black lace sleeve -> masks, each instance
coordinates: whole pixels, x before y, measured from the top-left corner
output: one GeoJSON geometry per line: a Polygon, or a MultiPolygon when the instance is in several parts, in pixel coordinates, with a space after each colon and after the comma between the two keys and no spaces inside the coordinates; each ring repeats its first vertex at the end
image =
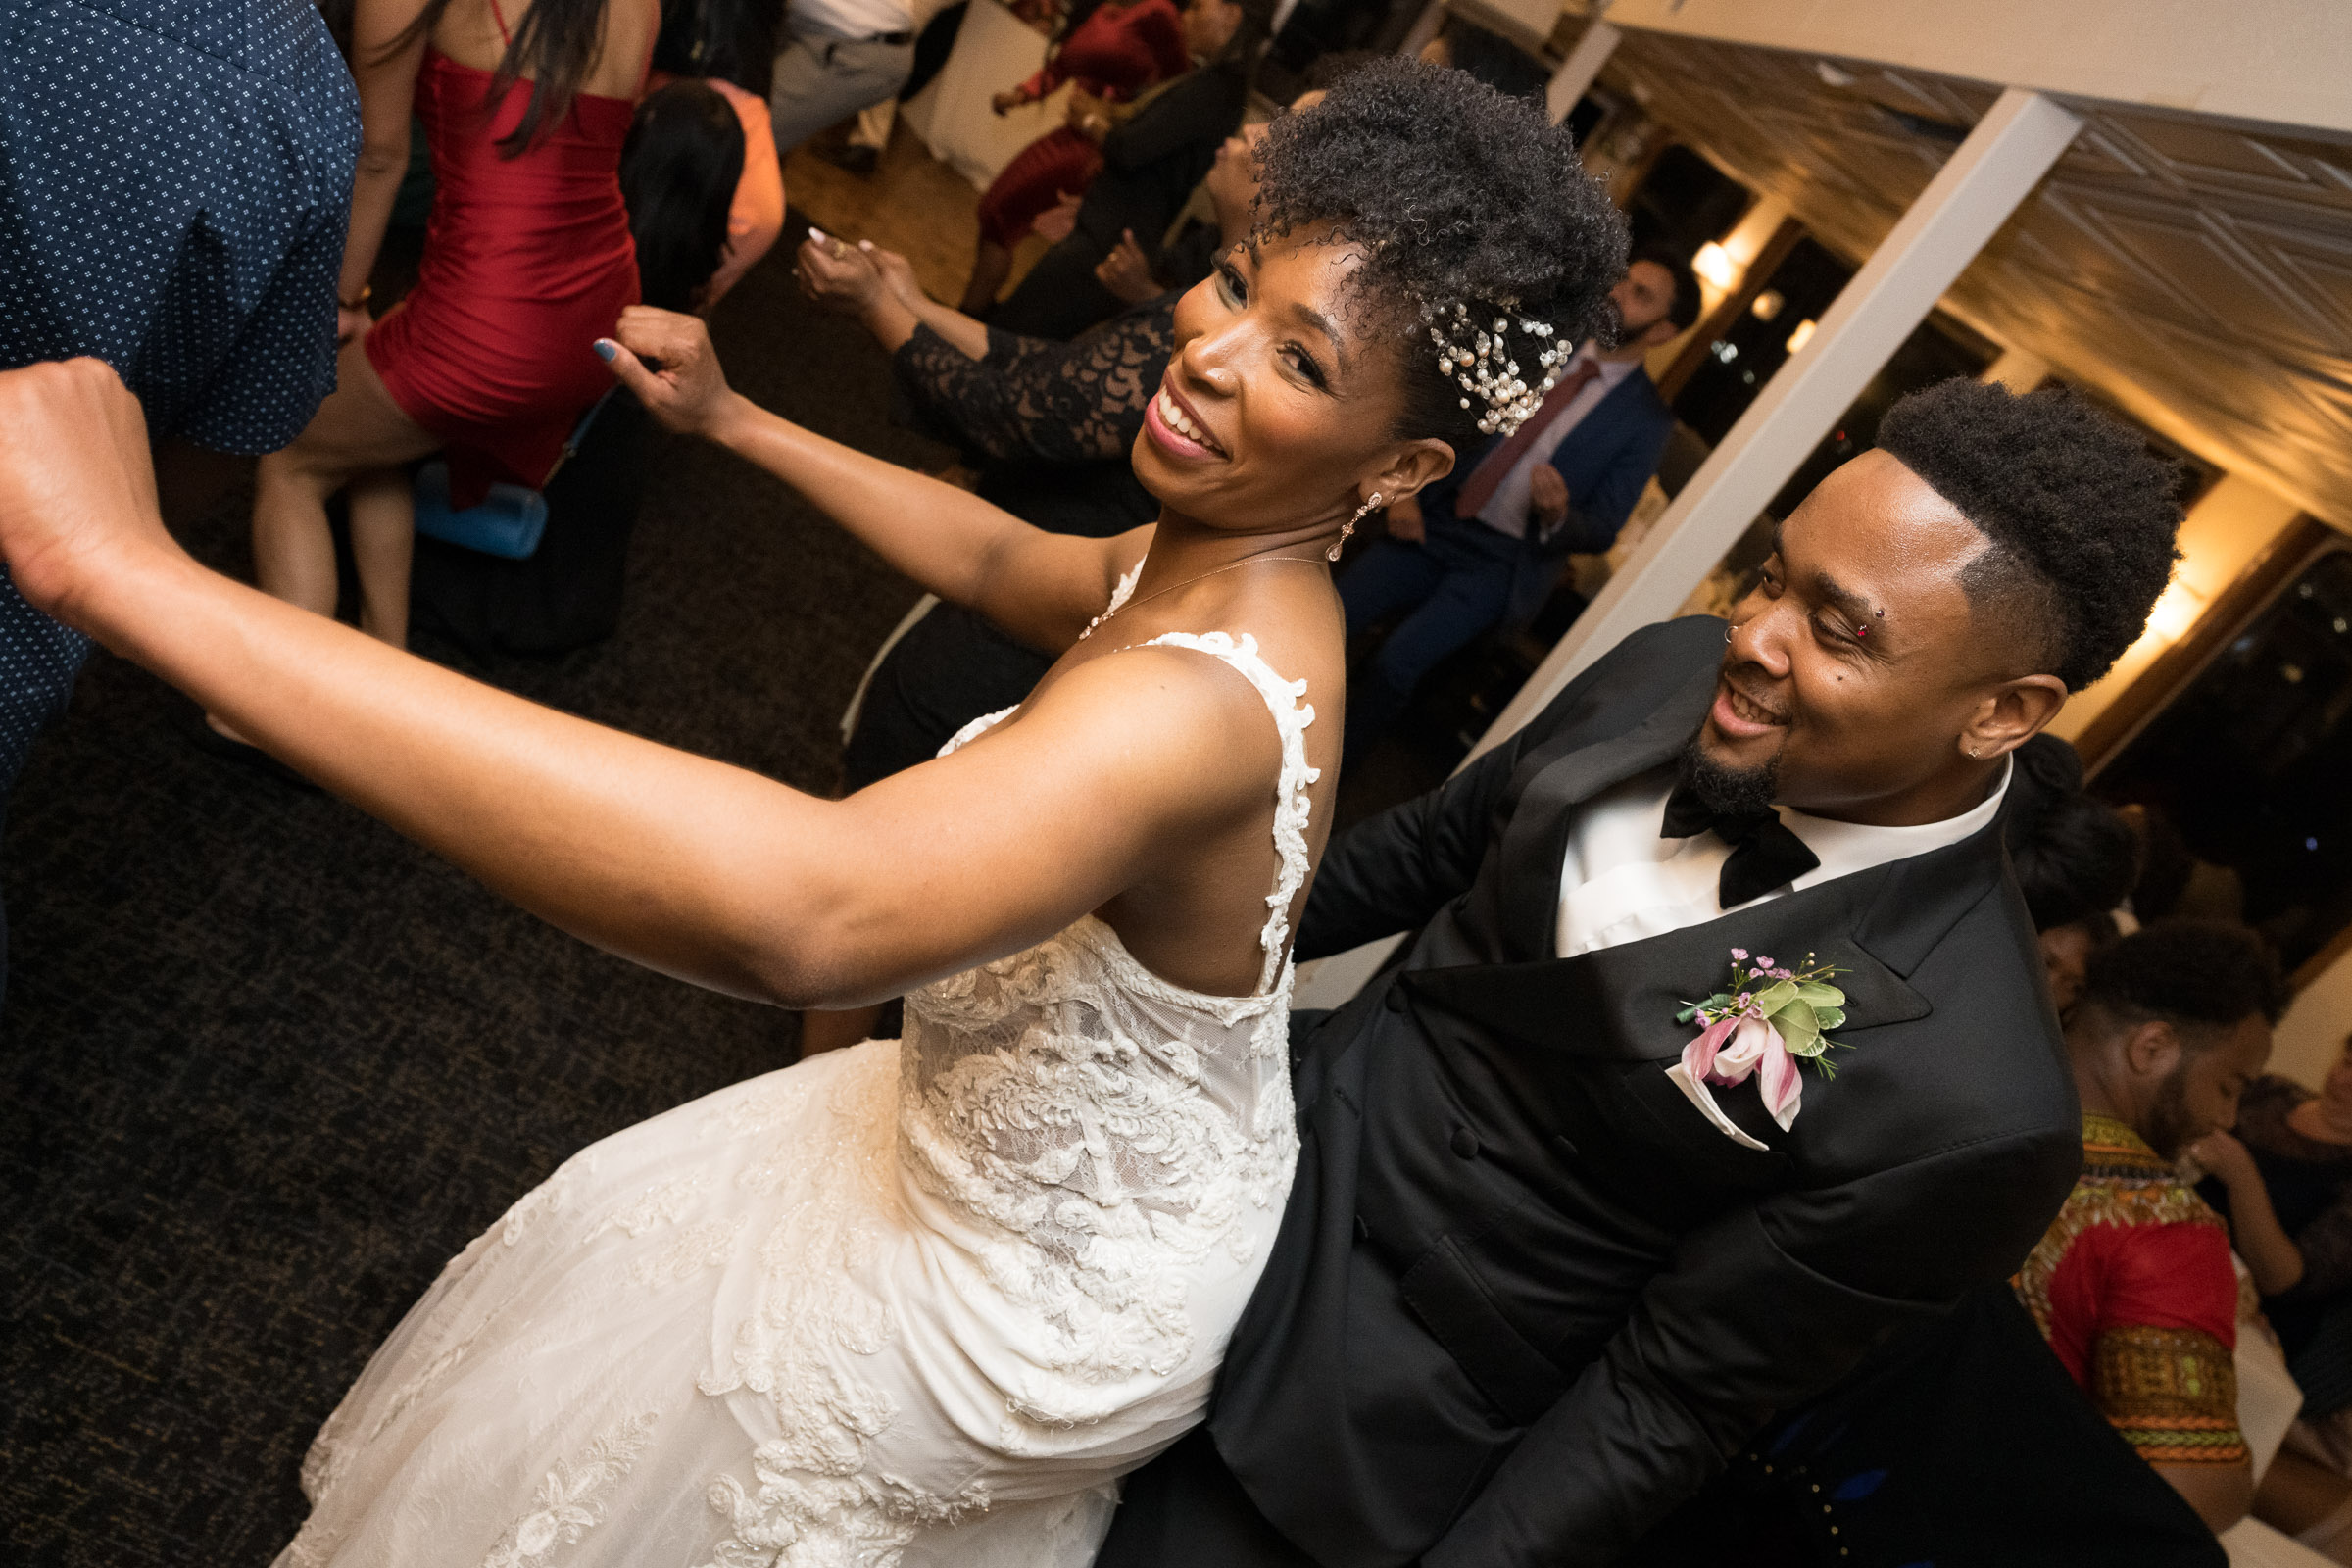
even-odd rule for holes
{"type": "Polygon", "coordinates": [[[1072,464],[1123,457],[1140,429],[1145,405],[1157,388],[1172,349],[1173,296],[1115,318],[1065,345],[990,330],[988,355],[974,361],[923,326],[894,355],[894,372],[902,389],[947,436],[988,459],[1072,464]]]}

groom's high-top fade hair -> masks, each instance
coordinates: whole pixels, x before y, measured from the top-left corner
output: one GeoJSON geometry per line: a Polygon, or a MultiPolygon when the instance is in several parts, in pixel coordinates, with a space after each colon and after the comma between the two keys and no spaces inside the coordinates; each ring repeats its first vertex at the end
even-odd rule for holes
{"type": "Polygon", "coordinates": [[[1964,568],[1961,581],[1975,612],[2019,640],[2033,672],[2053,674],[2077,692],[2100,677],[2139,636],[2177,558],[2175,539],[2182,518],[2176,466],[2152,453],[2139,435],[2060,387],[2016,396],[2000,386],[1957,378],[1903,398],[1887,411],[1877,443],[1961,512],[1991,543],[1964,568]]]}
{"type": "Polygon", "coordinates": [[[1553,326],[1550,344],[1567,349],[1595,334],[1607,341],[1616,327],[1608,293],[1627,268],[1627,227],[1599,182],[1584,172],[1569,131],[1549,122],[1540,100],[1509,97],[1458,70],[1394,56],[1365,64],[1335,83],[1325,100],[1307,112],[1277,117],[1258,150],[1262,181],[1253,212],[1253,243],[1327,224],[1331,241],[1361,244],[1369,257],[1352,281],[1367,337],[1393,336],[1402,345],[1406,400],[1396,433],[1400,438],[1436,437],[1463,450],[1483,439],[1476,425],[1488,409],[1440,372],[1421,309],[1466,305],[1482,328],[1507,317],[1505,347],[1534,383],[1544,341],[1518,329],[1522,318],[1553,326]]]}

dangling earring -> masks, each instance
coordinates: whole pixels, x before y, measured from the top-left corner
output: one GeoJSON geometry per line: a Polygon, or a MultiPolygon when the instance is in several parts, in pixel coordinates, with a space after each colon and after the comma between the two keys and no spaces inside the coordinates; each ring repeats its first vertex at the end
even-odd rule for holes
{"type": "Polygon", "coordinates": [[[1382,499],[1381,493],[1375,492],[1359,508],[1343,527],[1339,539],[1326,551],[1327,561],[1334,563],[1338,561],[1348,540],[1351,537],[1356,525],[1366,514],[1380,506],[1382,499]]]}

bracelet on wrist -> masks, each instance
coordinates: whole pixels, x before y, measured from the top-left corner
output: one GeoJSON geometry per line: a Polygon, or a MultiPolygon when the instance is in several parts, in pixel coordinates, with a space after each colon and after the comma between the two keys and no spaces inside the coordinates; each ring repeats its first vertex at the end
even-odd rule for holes
{"type": "Polygon", "coordinates": [[[372,297],[372,285],[364,285],[355,299],[347,299],[338,294],[337,303],[342,310],[356,311],[364,308],[372,297]]]}

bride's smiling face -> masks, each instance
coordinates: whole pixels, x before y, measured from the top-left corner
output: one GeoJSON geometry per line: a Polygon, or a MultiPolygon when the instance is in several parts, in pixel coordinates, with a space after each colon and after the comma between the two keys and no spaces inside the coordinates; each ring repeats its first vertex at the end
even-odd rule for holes
{"type": "Polygon", "coordinates": [[[1235,246],[1211,275],[1180,299],[1174,315],[1174,353],[1160,387],[1151,399],[1133,453],[1134,468],[1148,489],[1172,510],[1217,529],[1255,534],[1343,519],[1376,489],[1390,502],[1447,471],[1451,451],[1441,442],[1401,440],[1393,435],[1403,408],[1400,343],[1365,333],[1366,301],[1347,283],[1365,258],[1359,247],[1294,234],[1284,240],[1235,246]]]}

